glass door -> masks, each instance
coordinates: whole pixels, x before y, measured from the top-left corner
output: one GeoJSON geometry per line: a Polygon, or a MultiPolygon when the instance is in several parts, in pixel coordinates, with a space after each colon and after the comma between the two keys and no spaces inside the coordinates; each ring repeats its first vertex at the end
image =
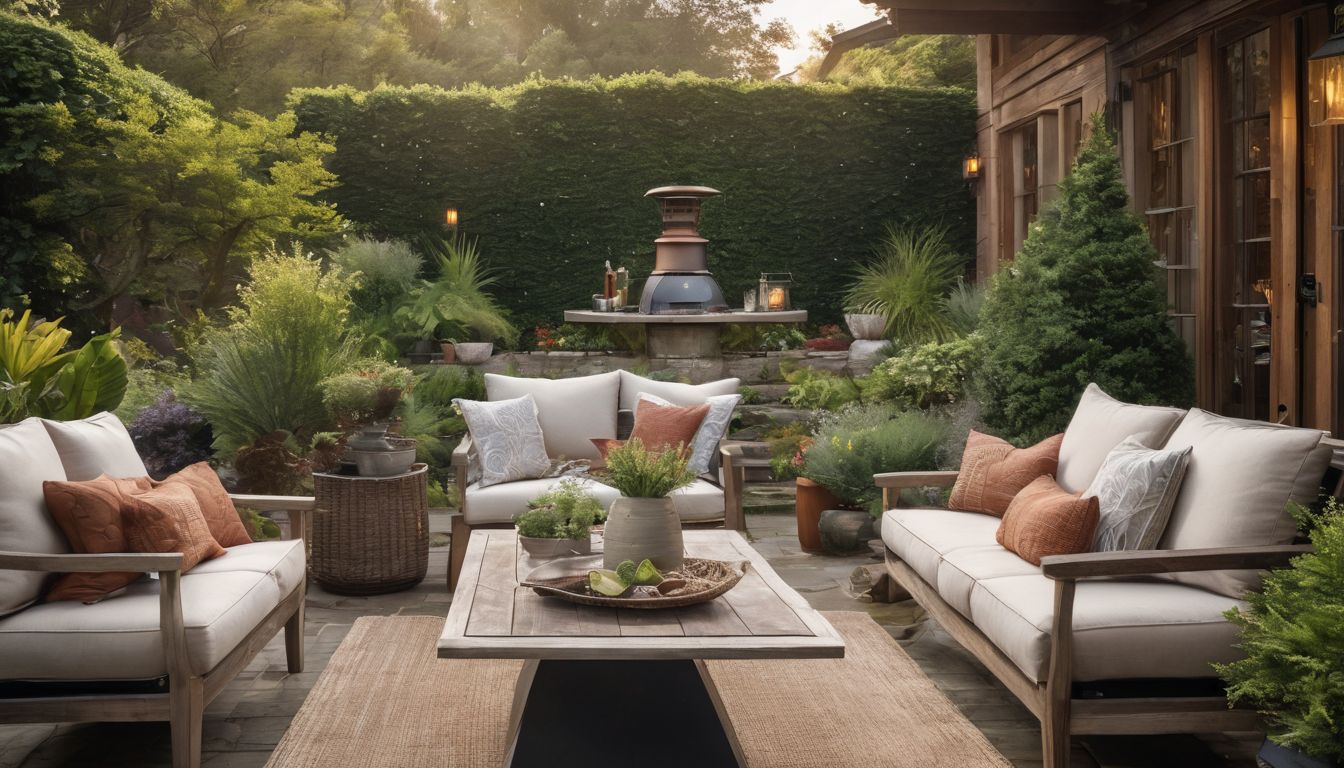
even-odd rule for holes
{"type": "Polygon", "coordinates": [[[1223,245],[1219,249],[1217,346],[1219,411],[1226,415],[1265,420],[1270,419],[1270,379],[1272,306],[1278,286],[1273,285],[1271,266],[1272,224],[1270,198],[1270,109],[1271,85],[1269,29],[1263,29],[1230,44],[1221,51],[1219,108],[1221,125],[1219,198],[1223,217],[1223,245]]]}

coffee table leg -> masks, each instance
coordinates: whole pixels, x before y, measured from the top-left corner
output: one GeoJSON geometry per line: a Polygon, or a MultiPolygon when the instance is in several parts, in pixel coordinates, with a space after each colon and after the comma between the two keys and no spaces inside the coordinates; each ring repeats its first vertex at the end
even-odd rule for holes
{"type": "Polygon", "coordinates": [[[564,768],[568,766],[628,765],[643,768],[694,766],[698,768],[740,768],[745,764],[717,694],[699,662],[692,660],[643,661],[600,661],[546,660],[527,662],[520,676],[511,725],[509,766],[513,768],[564,768]]]}

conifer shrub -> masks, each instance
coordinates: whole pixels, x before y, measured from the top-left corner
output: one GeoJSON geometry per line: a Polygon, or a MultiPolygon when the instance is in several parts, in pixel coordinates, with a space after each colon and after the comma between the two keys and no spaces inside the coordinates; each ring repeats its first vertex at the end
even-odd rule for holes
{"type": "Polygon", "coordinates": [[[1158,259],[1141,220],[1131,209],[1114,143],[1100,115],[1093,115],[1091,132],[1070,175],[1060,183],[1058,200],[1043,211],[1013,263],[1003,267],[995,277],[978,322],[985,349],[976,377],[985,424],[1014,442],[1027,445],[1064,429],[1087,383],[1096,382],[1110,395],[1129,402],[1189,405],[1193,394],[1192,366],[1183,342],[1175,335],[1166,315],[1166,300],[1154,262],[1158,259]]]}

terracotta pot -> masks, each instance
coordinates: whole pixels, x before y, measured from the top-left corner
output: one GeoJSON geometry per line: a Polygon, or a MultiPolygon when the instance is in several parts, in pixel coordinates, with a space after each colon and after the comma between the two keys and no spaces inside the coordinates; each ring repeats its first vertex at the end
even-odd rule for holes
{"type": "Polygon", "coordinates": [[[450,364],[454,363],[456,359],[455,346],[453,342],[441,342],[441,346],[443,361],[446,364],[450,364]]]}
{"type": "Polygon", "coordinates": [[[797,521],[797,536],[803,550],[811,552],[823,551],[819,525],[820,518],[823,511],[837,506],[841,503],[829,490],[809,479],[800,477],[796,481],[796,495],[795,506],[797,521]]]}
{"type": "Polygon", "coordinates": [[[670,498],[634,498],[621,496],[612,503],[604,529],[604,568],[614,569],[626,559],[637,563],[647,558],[662,572],[681,568],[684,552],[681,523],[670,498]]]}
{"type": "Polygon", "coordinates": [[[455,352],[458,362],[470,365],[476,365],[488,361],[493,351],[493,343],[488,342],[480,343],[472,343],[460,342],[455,345],[455,352]]]}
{"type": "Polygon", "coordinates": [[[884,336],[886,324],[884,315],[879,314],[857,313],[845,314],[845,321],[852,337],[859,340],[881,340],[884,336]]]}

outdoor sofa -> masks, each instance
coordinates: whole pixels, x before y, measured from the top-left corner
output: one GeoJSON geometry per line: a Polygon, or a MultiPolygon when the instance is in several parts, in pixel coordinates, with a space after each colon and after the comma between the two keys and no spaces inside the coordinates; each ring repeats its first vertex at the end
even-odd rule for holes
{"type": "MultiPolygon", "coordinates": [[[[565,379],[522,378],[491,374],[485,376],[487,400],[496,401],[531,395],[535,402],[547,452],[553,461],[601,459],[592,439],[619,439],[629,436],[640,393],[651,394],[679,406],[698,405],[711,397],[736,394],[741,380],[732,378],[697,385],[659,381],[623,370],[565,379]]],[[[455,449],[452,457],[461,507],[452,517],[452,537],[448,579],[450,589],[455,586],[472,529],[513,527],[515,517],[527,509],[527,503],[565,479],[559,476],[502,483],[481,488],[475,476],[475,449],[468,434],[455,449]]],[[[710,524],[721,521],[726,528],[745,530],[739,487],[741,474],[728,465],[710,466],[710,470],[670,496],[683,523],[710,524]]],[[[615,489],[586,479],[579,482],[606,507],[620,495],[615,489]]],[[[715,463],[731,461],[731,453],[718,450],[715,463]]]]}
{"type": "Polygon", "coordinates": [[[901,490],[953,486],[958,472],[888,473],[874,477],[884,496],[882,534],[890,576],[1041,720],[1044,766],[1062,768],[1068,765],[1070,734],[1144,734],[1247,731],[1261,728],[1256,712],[1229,708],[1210,663],[1238,659],[1238,629],[1224,618],[1225,610],[1244,607],[1244,590],[1258,588],[1260,571],[1281,566],[1310,547],[1294,544],[1295,526],[1285,507],[1289,501],[1315,502],[1334,455],[1343,445],[1320,432],[1225,418],[1201,411],[1137,406],[1114,401],[1093,385],[1087,390],[1064,435],[1056,480],[1067,492],[1087,489],[1110,450],[1131,435],[1147,447],[1191,448],[1189,463],[1158,549],[1046,556],[1039,568],[996,544],[997,517],[928,506],[900,507],[901,490]]]}
{"type": "Polygon", "coordinates": [[[34,418],[0,429],[0,723],[119,721],[170,721],[173,768],[195,768],[201,761],[203,710],[283,627],[288,671],[302,672],[306,575],[304,512],[312,508],[312,498],[232,495],[234,502],[257,510],[289,512],[290,539],[237,545],[183,574],[181,553],[71,554],[70,546],[46,510],[42,485],[45,480],[90,480],[104,473],[112,477],[139,477],[148,474],[122,424],[108,412],[77,422],[46,422],[34,418]],[[54,573],[138,572],[147,574],[118,594],[89,605],[76,601],[42,602],[42,590],[54,573]]]}

